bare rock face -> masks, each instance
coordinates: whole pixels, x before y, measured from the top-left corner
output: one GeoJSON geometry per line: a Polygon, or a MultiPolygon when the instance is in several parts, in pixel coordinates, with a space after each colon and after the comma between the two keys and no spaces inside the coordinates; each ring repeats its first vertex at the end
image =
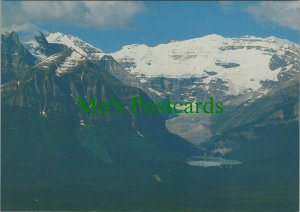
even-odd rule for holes
{"type": "Polygon", "coordinates": [[[29,71],[30,68],[35,64],[36,60],[29,52],[21,43],[16,32],[8,32],[1,35],[1,80],[2,84],[3,84],[9,81],[15,77],[19,75],[21,75],[29,71]]]}

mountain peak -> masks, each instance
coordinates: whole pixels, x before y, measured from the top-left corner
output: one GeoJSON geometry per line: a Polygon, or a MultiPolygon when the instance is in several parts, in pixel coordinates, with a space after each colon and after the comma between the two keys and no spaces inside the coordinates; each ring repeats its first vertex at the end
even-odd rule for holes
{"type": "Polygon", "coordinates": [[[103,60],[115,61],[115,60],[111,55],[107,54],[106,54],[100,59],[103,60]]]}
{"type": "Polygon", "coordinates": [[[43,32],[39,31],[37,31],[34,36],[35,40],[25,42],[26,49],[27,48],[30,52],[31,54],[41,61],[49,56],[53,55],[59,52],[64,50],[66,47],[65,45],[61,44],[53,43],[49,43],[46,38],[43,32]]]}
{"type": "Polygon", "coordinates": [[[7,35],[18,34],[14,31],[6,31],[0,34],[4,35],[7,35]]]}
{"type": "Polygon", "coordinates": [[[36,60],[21,43],[16,32],[12,31],[1,34],[1,83],[5,83],[9,81],[15,77],[21,75],[25,73],[34,65],[36,60]]]}
{"type": "Polygon", "coordinates": [[[38,31],[37,33],[36,31],[34,38],[35,36],[35,39],[38,43],[39,44],[42,46],[46,46],[48,43],[48,41],[46,39],[44,34],[40,31],[38,31]]]}
{"type": "Polygon", "coordinates": [[[224,39],[224,37],[220,35],[216,34],[209,34],[205,36],[200,37],[204,39],[205,38],[207,38],[213,40],[224,39]]]}
{"type": "Polygon", "coordinates": [[[5,39],[9,38],[15,41],[20,42],[19,39],[17,32],[13,31],[7,31],[3,33],[2,32],[1,37],[5,39]]]}
{"type": "Polygon", "coordinates": [[[76,50],[77,52],[91,60],[99,60],[104,56],[104,52],[100,49],[97,48],[90,44],[86,42],[85,42],[79,38],[71,35],[67,35],[59,32],[54,32],[56,33],[50,33],[46,35],[46,38],[49,43],[56,43],[65,45],[76,50]]]}

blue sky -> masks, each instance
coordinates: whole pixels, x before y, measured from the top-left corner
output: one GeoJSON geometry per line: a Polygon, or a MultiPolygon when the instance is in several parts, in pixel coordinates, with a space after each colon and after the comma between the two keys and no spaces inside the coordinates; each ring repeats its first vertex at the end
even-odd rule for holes
{"type": "MultiPolygon", "coordinates": [[[[75,35],[101,49],[107,52],[113,52],[119,50],[122,46],[135,43],[140,44],[145,44],[152,46],[162,43],[166,43],[172,40],[183,40],[203,36],[209,34],[217,34],[227,37],[233,37],[247,35],[251,35],[263,37],[273,36],[290,40],[299,43],[299,26],[298,22],[299,3],[295,10],[295,5],[285,8],[275,2],[269,3],[265,2],[194,2],[130,2],[122,4],[116,3],[113,5],[100,5],[97,3],[89,3],[98,5],[86,6],[84,11],[79,4],[71,7],[68,2],[63,5],[66,8],[73,8],[69,11],[57,9],[55,16],[51,14],[47,15],[47,8],[36,5],[29,5],[25,2],[16,7],[6,6],[11,10],[20,10],[15,12],[21,13],[25,17],[26,23],[21,22],[24,18],[15,19],[15,23],[11,22],[5,23],[7,28],[11,25],[17,26],[17,24],[30,27],[19,27],[21,30],[29,28],[31,30],[23,30],[28,32],[34,29],[39,29],[52,32],[59,31],[63,33],[75,35]],[[294,16],[284,19],[281,14],[287,13],[294,16]],[[80,17],[90,16],[89,20],[82,20],[80,17]],[[41,12],[44,8],[45,12],[41,12]]],[[[9,18],[9,14],[4,14],[4,19],[9,18]]],[[[53,5],[48,6],[48,11],[53,5]]],[[[59,4],[56,8],[62,8],[59,4]]]]}

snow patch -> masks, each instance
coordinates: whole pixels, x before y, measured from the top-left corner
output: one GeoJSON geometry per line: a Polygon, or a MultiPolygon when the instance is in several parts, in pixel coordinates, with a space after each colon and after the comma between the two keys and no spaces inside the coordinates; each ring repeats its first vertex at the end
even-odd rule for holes
{"type": "Polygon", "coordinates": [[[156,90],[149,87],[147,87],[150,91],[161,97],[163,96],[163,93],[156,91],[156,90]]]}
{"type": "Polygon", "coordinates": [[[138,131],[137,130],[137,134],[142,137],[144,137],[144,135],[143,135],[138,131]]]}
{"type": "Polygon", "coordinates": [[[46,59],[47,57],[47,56],[37,49],[40,47],[38,43],[34,40],[32,41],[30,41],[24,42],[24,45],[29,52],[40,61],[46,59]]]}
{"type": "Polygon", "coordinates": [[[60,76],[62,74],[68,72],[69,69],[73,67],[76,67],[79,63],[79,62],[84,60],[85,59],[82,55],[75,51],[72,51],[71,55],[65,58],[64,62],[57,66],[56,73],[56,74],[60,76]]]}
{"type": "Polygon", "coordinates": [[[86,125],[85,124],[84,120],[80,120],[80,125],[82,126],[86,125]]]}
{"type": "Polygon", "coordinates": [[[45,110],[44,110],[40,112],[41,115],[45,117],[47,117],[47,114],[45,110]]]}

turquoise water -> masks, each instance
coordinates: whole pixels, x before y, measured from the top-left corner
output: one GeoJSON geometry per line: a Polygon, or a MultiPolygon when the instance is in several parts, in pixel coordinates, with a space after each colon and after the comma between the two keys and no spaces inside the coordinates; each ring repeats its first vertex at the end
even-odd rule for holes
{"type": "Polygon", "coordinates": [[[217,167],[230,166],[241,165],[242,163],[242,162],[235,160],[231,160],[218,157],[195,157],[191,159],[188,159],[186,162],[186,163],[191,166],[208,167],[217,167]]]}

